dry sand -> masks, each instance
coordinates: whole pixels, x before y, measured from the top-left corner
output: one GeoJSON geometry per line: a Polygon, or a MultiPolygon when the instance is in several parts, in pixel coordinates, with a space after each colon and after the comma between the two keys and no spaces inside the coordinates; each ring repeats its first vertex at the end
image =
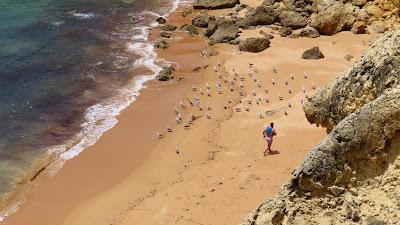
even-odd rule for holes
{"type": "MultiPolygon", "coordinates": [[[[4,224],[11,225],[23,224],[46,225],[133,224],[137,225],[166,224],[238,224],[258,203],[271,196],[289,179],[290,174],[306,153],[326,135],[324,129],[309,125],[303,113],[300,101],[305,98],[302,89],[303,85],[308,95],[313,94],[312,82],[316,88],[324,85],[352,64],[343,59],[348,53],[358,59],[372,35],[354,35],[348,32],[343,32],[338,35],[314,39],[302,38],[294,39],[275,37],[268,49],[260,53],[239,52],[236,46],[223,44],[214,47],[220,51],[220,55],[202,59],[198,52],[205,46],[204,42],[196,38],[177,39],[165,53],[160,53],[161,57],[179,63],[180,67],[176,74],[186,78],[183,82],[172,81],[165,84],[154,81],[149,83],[137,100],[118,117],[119,124],[104,134],[98,142],[75,158],[68,161],[54,177],[41,176],[19,211],[7,219],[4,224]],[[185,123],[192,112],[197,118],[189,129],[183,128],[183,123],[173,127],[173,133],[166,133],[165,124],[174,124],[174,106],[180,109],[178,102],[187,98],[193,100],[195,95],[201,99],[202,111],[186,103],[187,108],[181,110],[185,123]],[[232,77],[233,66],[243,80],[245,96],[240,98],[238,80],[233,87],[233,93],[212,69],[218,60],[223,61],[220,71],[229,81],[232,77]],[[276,125],[277,134],[273,146],[274,154],[265,157],[262,153],[266,145],[261,133],[268,123],[273,121],[276,125]],[[326,58],[319,60],[302,60],[301,55],[304,50],[318,45],[326,58]],[[248,74],[248,63],[254,63],[257,71],[255,75],[261,85],[260,89],[248,74]],[[211,97],[191,91],[191,84],[206,91],[205,83],[211,86],[211,97]],[[195,73],[191,72],[194,67],[208,65],[207,69],[195,73]],[[159,130],[166,134],[165,138],[157,140],[154,134],[159,130]],[[216,81],[222,84],[223,94],[216,93],[216,81]],[[252,94],[253,89],[262,100],[258,106],[252,94]],[[290,95],[284,82],[286,78],[292,90],[290,95]],[[241,107],[241,112],[233,111],[234,106],[241,107]],[[211,119],[206,119],[205,112],[211,114],[211,119]],[[264,101],[265,95],[269,97],[269,104],[264,101]],[[305,71],[308,75],[307,80],[302,76],[305,71]],[[176,146],[179,146],[180,154],[176,154],[176,146]],[[273,74],[273,65],[279,70],[273,74]],[[281,102],[278,98],[278,93],[284,98],[281,102]],[[294,81],[289,78],[290,74],[294,74],[294,81]],[[259,118],[259,113],[263,114],[265,118],[259,118]],[[227,103],[228,96],[233,103],[227,103]],[[288,100],[293,105],[289,109],[288,100]],[[225,101],[227,109],[222,108],[225,101]],[[206,105],[212,107],[208,112],[206,105]],[[247,99],[253,101],[250,106],[247,99]],[[272,79],[277,82],[273,86],[272,79]]],[[[259,36],[259,30],[243,31],[242,36],[259,36]]],[[[177,24],[185,22],[175,15],[170,21],[177,24]]],[[[267,28],[263,28],[267,33],[272,31],[267,28]]]]}

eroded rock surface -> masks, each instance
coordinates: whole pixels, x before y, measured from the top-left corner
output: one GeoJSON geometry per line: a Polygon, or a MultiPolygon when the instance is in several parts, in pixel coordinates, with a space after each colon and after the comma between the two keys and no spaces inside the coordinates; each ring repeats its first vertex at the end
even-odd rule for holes
{"type": "Polygon", "coordinates": [[[334,81],[325,89],[320,91],[309,100],[304,106],[305,113],[310,122],[326,126],[330,132],[305,158],[301,164],[293,173],[291,179],[274,198],[267,200],[254,210],[243,223],[242,225],[281,224],[397,224],[400,220],[400,144],[400,30],[387,34],[375,42],[363,55],[361,59],[334,81]]]}

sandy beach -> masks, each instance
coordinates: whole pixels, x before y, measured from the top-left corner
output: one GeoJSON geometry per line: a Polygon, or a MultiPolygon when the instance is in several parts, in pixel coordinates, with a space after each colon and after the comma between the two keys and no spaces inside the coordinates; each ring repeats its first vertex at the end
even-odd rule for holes
{"type": "MultiPolygon", "coordinates": [[[[368,46],[368,42],[377,35],[370,34],[356,35],[350,32],[315,38],[282,38],[271,27],[265,26],[241,32],[240,37],[259,37],[261,30],[274,35],[269,48],[259,53],[240,52],[237,45],[219,44],[211,47],[219,51],[219,55],[203,58],[199,53],[208,43],[199,37],[189,37],[183,32],[175,32],[169,49],[159,51],[159,57],[178,64],[174,80],[167,82],[152,81],[147,83],[137,100],[118,117],[119,124],[105,133],[97,143],[66,163],[54,176],[49,176],[50,171],[43,173],[36,179],[34,187],[18,211],[2,223],[7,225],[28,224],[48,225],[131,224],[139,225],[164,224],[239,224],[247,214],[268,197],[273,196],[290,177],[292,172],[310,149],[319,143],[326,134],[325,129],[309,124],[303,112],[301,102],[306,100],[306,95],[311,95],[353,64],[368,46]],[[266,145],[262,132],[271,121],[275,123],[277,134],[273,144],[273,154],[263,156],[266,145]],[[326,57],[319,60],[305,60],[300,57],[304,51],[317,45],[326,57]],[[183,122],[176,125],[173,107],[179,108],[183,116],[183,122]],[[249,74],[249,62],[255,65],[255,76],[260,88],[249,74]],[[232,68],[238,73],[237,80],[230,86],[222,80],[224,76],[228,81],[234,78],[232,68]],[[194,102],[195,97],[199,98],[202,109],[190,106],[188,99],[194,102]],[[183,127],[191,113],[196,118],[189,128],[183,127]],[[240,78],[242,78],[244,96],[240,96],[240,78]],[[220,95],[215,88],[218,82],[223,87],[220,95]],[[161,140],[156,137],[157,130],[165,135],[161,140]],[[344,58],[347,54],[355,57],[350,62],[344,58]],[[166,132],[166,125],[172,126],[172,132],[166,132]],[[206,95],[207,83],[210,87],[210,96],[206,95]],[[184,101],[186,108],[181,108],[179,101],[184,101]],[[194,72],[196,66],[204,68],[194,72]],[[214,70],[216,66],[222,79],[214,70]],[[261,99],[257,105],[257,96],[261,99]]],[[[184,18],[180,17],[181,7],[167,19],[169,23],[179,26],[190,22],[191,16],[184,18]]],[[[156,39],[158,31],[152,32],[152,39],[156,39]]]]}

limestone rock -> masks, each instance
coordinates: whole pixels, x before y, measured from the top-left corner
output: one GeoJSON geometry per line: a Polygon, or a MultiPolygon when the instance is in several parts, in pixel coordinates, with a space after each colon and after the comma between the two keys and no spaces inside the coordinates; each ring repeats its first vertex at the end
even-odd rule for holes
{"type": "Polygon", "coordinates": [[[354,23],[352,28],[351,31],[352,32],[355,34],[363,34],[367,33],[366,27],[367,28],[366,24],[362,21],[358,21],[354,23]]]}
{"type": "Polygon", "coordinates": [[[195,27],[199,27],[206,28],[207,27],[211,16],[207,13],[203,12],[199,12],[192,20],[192,25],[197,26],[195,27]]]}
{"type": "Polygon", "coordinates": [[[173,75],[172,75],[175,70],[176,69],[172,66],[165,66],[159,73],[156,77],[157,80],[162,81],[166,81],[170,80],[174,78],[173,75]]]}
{"type": "Polygon", "coordinates": [[[162,17],[158,17],[156,18],[156,22],[158,22],[160,24],[165,24],[166,23],[166,19],[162,17]]]}
{"type": "Polygon", "coordinates": [[[159,41],[158,39],[154,45],[155,48],[163,49],[167,49],[169,47],[169,43],[165,40],[164,39],[160,39],[159,41]]]}
{"type": "Polygon", "coordinates": [[[319,59],[324,58],[324,56],[322,52],[320,51],[319,47],[313,47],[313,48],[306,50],[302,55],[302,59],[309,59],[307,60],[311,59],[315,60],[319,59]]]}
{"type": "Polygon", "coordinates": [[[385,23],[386,22],[380,21],[374,21],[371,25],[374,32],[381,33],[385,33],[383,32],[387,31],[387,27],[385,23]]]}
{"type": "Polygon", "coordinates": [[[160,36],[164,38],[171,38],[172,34],[171,32],[166,31],[162,31],[161,33],[160,31],[160,36]]]}
{"type": "Polygon", "coordinates": [[[300,37],[304,37],[315,38],[320,36],[319,32],[314,28],[312,27],[306,26],[308,27],[306,27],[302,29],[301,30],[299,34],[300,37]]]}
{"type": "Polygon", "coordinates": [[[209,44],[214,45],[212,44],[221,43],[227,43],[232,40],[236,39],[238,36],[239,28],[235,21],[234,20],[230,20],[226,19],[228,20],[223,20],[219,22],[217,28],[210,37],[210,39],[209,44]]]}
{"type": "Polygon", "coordinates": [[[363,7],[367,2],[367,0],[353,0],[352,3],[356,6],[363,7]]]}
{"type": "Polygon", "coordinates": [[[273,8],[269,7],[260,6],[255,9],[256,10],[249,12],[245,17],[238,21],[238,25],[241,27],[245,27],[261,25],[268,25],[272,24],[276,22],[278,17],[277,14],[273,8]]]}
{"type": "Polygon", "coordinates": [[[306,27],[308,22],[307,18],[303,17],[300,13],[293,11],[284,11],[279,14],[279,17],[282,25],[286,27],[290,27],[293,29],[297,29],[301,28],[306,27]]]}
{"type": "Polygon", "coordinates": [[[314,27],[320,34],[327,35],[332,35],[337,33],[343,30],[349,30],[354,22],[356,18],[350,13],[348,11],[342,3],[335,3],[335,4],[326,9],[326,10],[319,13],[312,18],[311,19],[311,23],[310,25],[314,27]]]}
{"type": "Polygon", "coordinates": [[[365,10],[367,14],[371,17],[380,18],[383,16],[383,10],[379,7],[375,5],[369,5],[365,7],[365,10]]]}
{"type": "Polygon", "coordinates": [[[169,24],[165,24],[161,26],[160,25],[160,29],[166,31],[175,31],[177,28],[177,26],[169,24]]]}
{"type": "Polygon", "coordinates": [[[215,9],[232,8],[236,5],[241,3],[240,2],[239,0],[196,0],[193,4],[193,8],[197,10],[198,9],[207,9],[211,10],[215,9]]]}
{"type": "Polygon", "coordinates": [[[279,35],[282,37],[286,37],[290,35],[291,33],[292,35],[292,28],[288,27],[282,27],[279,31],[279,35]]]}
{"type": "Polygon", "coordinates": [[[184,31],[187,31],[189,35],[190,36],[194,36],[199,34],[199,33],[196,27],[192,25],[191,25],[186,24],[182,25],[180,29],[184,31]]]}
{"type": "Polygon", "coordinates": [[[265,38],[248,38],[239,43],[239,50],[241,51],[254,52],[252,53],[260,52],[264,50],[269,47],[270,43],[269,39],[265,38]]]}
{"type": "Polygon", "coordinates": [[[183,18],[184,17],[185,17],[192,13],[192,8],[190,7],[185,7],[181,14],[183,18]]]}

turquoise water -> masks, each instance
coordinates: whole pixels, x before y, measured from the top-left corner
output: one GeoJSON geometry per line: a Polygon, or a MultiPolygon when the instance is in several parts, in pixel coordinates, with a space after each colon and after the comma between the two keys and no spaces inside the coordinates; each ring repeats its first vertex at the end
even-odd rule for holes
{"type": "Polygon", "coordinates": [[[127,43],[146,42],[142,27],[147,26],[154,21],[155,15],[147,12],[165,13],[172,3],[165,0],[22,0],[0,0],[0,196],[12,192],[27,175],[36,173],[32,169],[38,159],[44,156],[50,147],[67,141],[83,129],[82,124],[85,120],[85,114],[88,108],[109,98],[138,75],[135,71],[136,61],[142,57],[144,53],[136,54],[132,49],[127,51],[127,43]]]}

